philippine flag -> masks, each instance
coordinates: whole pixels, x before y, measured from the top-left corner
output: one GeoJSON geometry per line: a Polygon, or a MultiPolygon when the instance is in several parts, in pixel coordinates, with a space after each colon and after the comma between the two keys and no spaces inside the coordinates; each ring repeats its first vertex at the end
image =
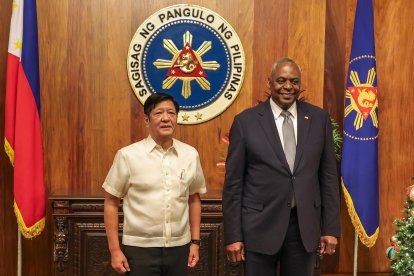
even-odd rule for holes
{"type": "Polygon", "coordinates": [[[14,168],[14,209],[22,236],[29,238],[39,235],[45,226],[45,198],[43,154],[40,118],[40,91],[37,24],[36,5],[36,0],[14,0],[9,37],[5,110],[5,149],[14,168]]]}

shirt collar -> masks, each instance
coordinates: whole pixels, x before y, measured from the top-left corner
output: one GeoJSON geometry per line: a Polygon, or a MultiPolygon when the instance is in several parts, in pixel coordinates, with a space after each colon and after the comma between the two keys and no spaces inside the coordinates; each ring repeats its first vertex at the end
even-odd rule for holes
{"type": "MultiPolygon", "coordinates": [[[[145,145],[146,151],[147,153],[151,153],[154,149],[155,150],[163,151],[162,147],[155,142],[151,136],[152,135],[148,135],[148,136],[145,140],[145,145]]],[[[166,151],[172,151],[178,155],[177,147],[177,143],[175,139],[173,137],[173,142],[172,146],[166,151]]]]}
{"type": "MultiPolygon", "coordinates": [[[[272,98],[270,98],[270,106],[275,119],[279,118],[280,115],[283,110],[281,107],[276,104],[272,98]]],[[[289,111],[293,117],[294,118],[298,117],[297,116],[297,107],[296,100],[290,107],[287,111],[289,111]]]]}

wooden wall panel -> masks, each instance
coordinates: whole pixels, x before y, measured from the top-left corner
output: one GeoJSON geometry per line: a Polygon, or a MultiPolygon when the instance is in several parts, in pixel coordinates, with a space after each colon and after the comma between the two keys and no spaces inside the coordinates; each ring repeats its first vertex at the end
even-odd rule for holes
{"type": "Polygon", "coordinates": [[[108,172],[108,161],[112,161],[114,155],[112,150],[102,150],[105,149],[111,149],[122,146],[130,141],[130,130],[131,126],[130,115],[130,87],[124,85],[129,81],[125,72],[126,58],[127,54],[124,47],[129,44],[130,40],[126,34],[130,32],[131,18],[132,15],[123,12],[130,9],[130,1],[109,1],[106,3],[101,1],[97,1],[100,5],[100,12],[95,14],[93,20],[96,27],[100,32],[92,31],[94,41],[92,49],[96,52],[94,58],[94,72],[92,78],[94,78],[95,86],[91,91],[93,101],[90,116],[91,123],[90,127],[93,134],[90,141],[91,147],[91,154],[89,162],[91,171],[91,179],[90,183],[92,194],[96,192],[96,188],[102,185],[102,176],[108,172]],[[120,128],[116,126],[124,126],[124,128],[120,128]],[[108,43],[101,43],[106,40],[108,43]],[[95,78],[98,72],[98,79],[95,78]]]}
{"type": "Polygon", "coordinates": [[[335,118],[338,122],[342,121],[343,115],[344,96],[346,73],[344,65],[347,63],[346,46],[346,37],[345,37],[347,22],[347,2],[342,0],[335,0],[326,2],[325,45],[324,49],[325,53],[324,60],[324,87],[323,104],[324,108],[328,110],[333,118],[335,118]]]}
{"type": "Polygon", "coordinates": [[[269,94],[267,86],[267,82],[271,69],[273,63],[281,58],[288,56],[288,33],[287,16],[289,13],[289,1],[279,0],[275,0],[270,5],[268,1],[255,1],[254,32],[254,39],[252,42],[254,46],[254,54],[253,58],[254,66],[253,88],[254,86],[253,97],[253,105],[258,101],[264,101],[269,94]]]}
{"type": "Polygon", "coordinates": [[[46,120],[43,124],[46,172],[51,194],[66,194],[89,195],[102,194],[100,186],[112,161],[115,150],[130,143],[130,89],[125,68],[127,51],[130,37],[130,7],[128,2],[116,3],[109,1],[76,1],[60,2],[38,1],[39,11],[39,43],[41,51],[42,85],[43,116],[46,120]],[[60,16],[41,16],[43,10],[45,15],[54,13],[60,16]]]}
{"type": "MultiPolygon", "coordinates": [[[[346,76],[344,64],[346,63],[346,38],[344,34],[346,33],[347,5],[346,1],[340,0],[335,0],[331,1],[326,1],[325,43],[324,69],[323,106],[338,123],[342,126],[343,114],[345,80],[346,76]]],[[[339,244],[337,248],[337,254],[325,257],[321,265],[323,271],[331,272],[338,271],[347,271],[346,269],[351,267],[353,255],[352,246],[345,246],[353,243],[354,230],[351,224],[346,208],[342,208],[341,213],[341,228],[342,236],[339,244]]],[[[341,207],[346,205],[342,197],[341,207]]],[[[338,161],[338,172],[340,169],[340,165],[338,161]]]]}
{"type": "MultiPolygon", "coordinates": [[[[50,1],[38,0],[40,64],[42,99],[42,122],[45,156],[46,187],[48,196],[103,196],[101,185],[112,162],[116,150],[146,136],[142,107],[130,88],[125,67],[129,44],[138,26],[148,17],[161,8],[182,2],[176,0],[130,1],[92,0],[88,1],[74,0],[50,1]]],[[[220,116],[198,126],[179,126],[176,137],[194,146],[199,150],[208,185],[209,192],[203,198],[220,198],[225,172],[215,166],[226,154],[226,145],[220,140],[228,130],[236,114],[266,97],[266,82],[272,62],[284,56],[289,56],[297,60],[303,71],[304,95],[309,102],[325,107],[339,122],[343,118],[343,92],[351,42],[356,0],[232,0],[228,1],[192,0],[187,3],[204,6],[217,12],[230,23],[237,32],[243,44],[246,57],[246,74],[242,90],[233,105],[220,116]]],[[[411,27],[414,23],[414,2],[401,0],[374,0],[378,82],[380,106],[380,197],[381,215],[380,236],[374,249],[359,247],[359,272],[389,272],[389,263],[384,253],[395,230],[391,221],[400,216],[404,200],[404,188],[414,183],[409,179],[414,173],[412,158],[414,154],[414,139],[410,134],[414,126],[409,114],[414,105],[411,89],[413,67],[411,27]]],[[[0,275],[15,275],[16,259],[16,223],[12,208],[12,170],[3,151],[0,153],[0,216],[6,221],[0,225],[0,259],[7,258],[0,266],[0,275]]],[[[23,240],[24,275],[48,275],[52,262],[51,247],[52,231],[48,205],[47,230],[35,240],[23,240]],[[46,251],[45,255],[36,254],[37,250],[46,251]]],[[[323,259],[322,273],[348,273],[352,272],[353,231],[346,210],[342,209],[342,234],[339,254],[323,259]]],[[[5,79],[11,0],[0,0],[0,134],[3,138],[5,79]]]]}
{"type": "Polygon", "coordinates": [[[302,88],[306,90],[302,95],[307,101],[318,106],[323,107],[323,85],[325,34],[326,0],[312,0],[308,1],[296,0],[289,0],[288,35],[288,55],[299,63],[302,70],[302,88]]]}
{"type": "Polygon", "coordinates": [[[39,56],[41,69],[41,97],[43,142],[45,149],[60,149],[55,151],[45,150],[44,156],[45,162],[45,179],[48,194],[53,194],[57,191],[62,192],[69,192],[69,190],[59,191],[61,186],[68,180],[68,165],[69,161],[66,157],[69,147],[70,140],[69,129],[69,121],[73,119],[73,115],[68,107],[68,100],[72,94],[66,88],[70,81],[69,70],[70,41],[68,39],[69,35],[68,14],[68,1],[62,1],[59,3],[53,2],[48,5],[38,5],[39,56]],[[60,179],[59,183],[51,184],[52,179],[60,179]],[[56,160],[54,163],[47,160],[56,160]],[[57,16],[48,16],[52,14],[57,16]]]}

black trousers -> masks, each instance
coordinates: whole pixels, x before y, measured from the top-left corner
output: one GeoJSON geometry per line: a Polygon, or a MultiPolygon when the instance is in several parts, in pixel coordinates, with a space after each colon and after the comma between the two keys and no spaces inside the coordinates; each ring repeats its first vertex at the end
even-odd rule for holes
{"type": "Polygon", "coordinates": [[[312,276],[314,270],[316,258],[316,252],[308,253],[304,247],[300,235],[297,217],[296,208],[291,210],[289,225],[284,242],[279,252],[273,255],[268,255],[250,251],[246,251],[246,260],[244,264],[245,266],[245,276],[276,276],[278,269],[280,272],[280,276],[312,276]]]}
{"type": "Polygon", "coordinates": [[[189,244],[181,246],[173,247],[151,247],[147,248],[123,245],[123,251],[128,261],[131,271],[125,275],[136,276],[183,276],[188,275],[188,266],[189,244]]]}

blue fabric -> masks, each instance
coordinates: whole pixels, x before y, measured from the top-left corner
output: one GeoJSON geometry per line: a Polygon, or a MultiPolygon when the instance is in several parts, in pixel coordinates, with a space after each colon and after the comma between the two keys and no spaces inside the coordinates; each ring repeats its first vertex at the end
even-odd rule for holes
{"type": "Polygon", "coordinates": [[[353,224],[363,244],[369,247],[375,244],[379,229],[378,179],[378,106],[375,50],[372,0],[358,0],[354,24],[353,38],[348,73],[345,104],[343,146],[341,170],[342,174],[342,182],[346,201],[353,224]]]}

